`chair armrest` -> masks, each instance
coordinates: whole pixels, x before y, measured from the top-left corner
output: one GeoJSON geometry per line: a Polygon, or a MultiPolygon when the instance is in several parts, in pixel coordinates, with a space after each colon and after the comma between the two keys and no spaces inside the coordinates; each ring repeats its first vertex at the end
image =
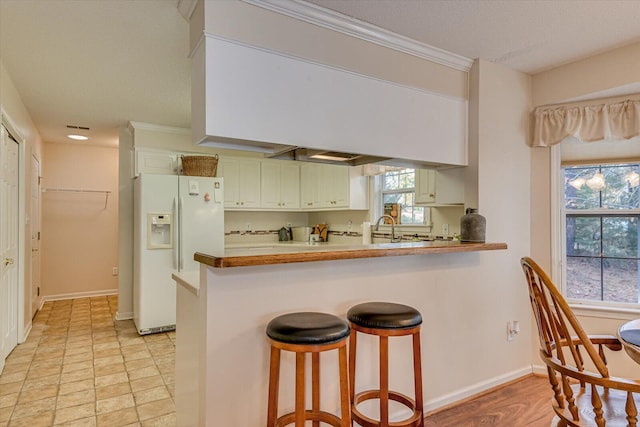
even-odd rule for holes
{"type": "Polygon", "coordinates": [[[622,348],[622,344],[616,336],[610,335],[589,335],[588,337],[594,345],[604,345],[608,348],[613,351],[620,351],[622,348]]]}

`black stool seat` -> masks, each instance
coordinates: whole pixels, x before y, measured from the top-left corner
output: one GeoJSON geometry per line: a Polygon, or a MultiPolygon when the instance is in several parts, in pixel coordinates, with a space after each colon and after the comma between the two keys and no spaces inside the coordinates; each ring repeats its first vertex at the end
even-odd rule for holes
{"type": "Polygon", "coordinates": [[[349,309],[347,313],[347,317],[349,321],[358,326],[377,329],[398,329],[411,328],[422,324],[422,317],[419,311],[412,307],[401,304],[385,302],[367,302],[355,306],[349,309]]]}
{"type": "Polygon", "coordinates": [[[343,320],[337,316],[325,313],[311,312],[297,312],[279,316],[271,320],[267,326],[266,332],[269,338],[283,343],[292,344],[325,344],[337,342],[349,336],[350,330],[348,324],[343,320]]]}

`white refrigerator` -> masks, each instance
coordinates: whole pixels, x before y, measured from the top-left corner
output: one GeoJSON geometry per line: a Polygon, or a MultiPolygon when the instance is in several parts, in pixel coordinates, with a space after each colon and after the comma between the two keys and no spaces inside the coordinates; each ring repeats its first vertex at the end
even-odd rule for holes
{"type": "Polygon", "coordinates": [[[195,252],[210,253],[224,250],[223,178],[166,175],[142,174],[134,180],[134,222],[133,317],[138,333],[142,335],[176,329],[176,285],[171,275],[175,271],[197,270],[200,264],[193,259],[195,252]]]}

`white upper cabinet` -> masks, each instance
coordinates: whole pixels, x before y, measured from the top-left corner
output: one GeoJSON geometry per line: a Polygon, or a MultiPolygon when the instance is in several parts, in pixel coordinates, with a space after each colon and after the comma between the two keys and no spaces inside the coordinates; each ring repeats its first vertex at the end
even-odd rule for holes
{"type": "Polygon", "coordinates": [[[192,57],[192,136],[195,144],[240,148],[273,153],[283,146],[295,146],[452,165],[467,165],[467,100],[434,93],[280,53],[276,51],[226,39],[207,33],[192,57]]]}
{"type": "Polygon", "coordinates": [[[261,204],[262,208],[288,210],[300,208],[300,167],[298,164],[291,162],[263,160],[261,164],[261,204]]]}
{"type": "Polygon", "coordinates": [[[449,168],[447,169],[430,170],[422,169],[417,170],[416,181],[416,204],[423,205],[453,205],[464,204],[464,192],[465,168],[449,168]]]}
{"type": "Polygon", "coordinates": [[[219,159],[217,176],[224,178],[225,187],[224,194],[224,203],[225,209],[255,209],[261,207],[261,161],[254,159],[226,158],[219,159]]]}
{"type": "Polygon", "coordinates": [[[310,211],[317,210],[342,209],[364,210],[368,209],[368,178],[361,175],[361,167],[352,167],[328,164],[304,163],[301,166],[300,180],[301,196],[301,209],[310,211]]]}
{"type": "Polygon", "coordinates": [[[141,173],[148,174],[168,174],[170,175],[178,173],[178,153],[166,151],[146,149],[145,150],[137,149],[134,151],[135,159],[133,176],[137,176],[141,173]]]}

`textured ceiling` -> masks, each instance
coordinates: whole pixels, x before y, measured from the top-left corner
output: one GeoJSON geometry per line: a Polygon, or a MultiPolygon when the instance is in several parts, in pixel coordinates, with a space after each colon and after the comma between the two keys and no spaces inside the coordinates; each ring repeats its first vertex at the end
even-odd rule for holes
{"type": "MultiPolygon", "coordinates": [[[[189,128],[190,124],[190,62],[188,58],[188,24],[177,11],[177,0],[0,0],[0,56],[44,140],[50,142],[68,142],[66,125],[90,126],[91,144],[117,145],[118,127],[134,121],[189,128]]],[[[622,1],[462,0],[309,0],[317,5],[323,6],[436,47],[470,58],[484,58],[524,72],[533,73],[629,43],[640,40],[640,0],[622,1]]]]}

